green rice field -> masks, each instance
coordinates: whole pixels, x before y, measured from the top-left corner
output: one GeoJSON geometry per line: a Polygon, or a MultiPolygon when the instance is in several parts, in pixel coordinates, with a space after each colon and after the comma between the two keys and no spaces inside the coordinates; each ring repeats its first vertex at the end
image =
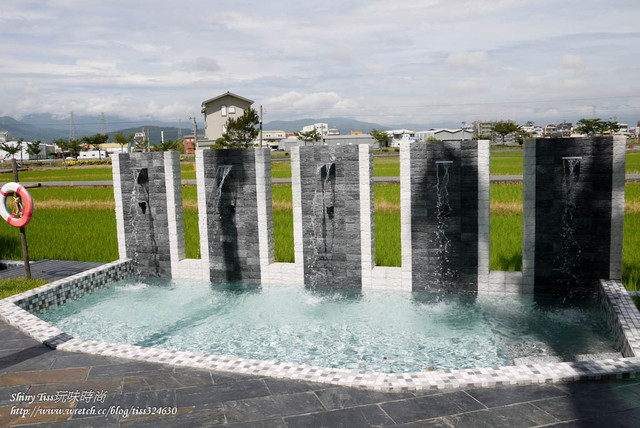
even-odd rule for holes
{"type": "MultiPolygon", "coordinates": [[[[100,181],[112,179],[111,166],[77,166],[65,168],[60,167],[50,168],[38,168],[20,173],[20,179],[25,182],[74,181],[100,181]]],[[[493,175],[521,175],[523,168],[523,152],[518,150],[503,152],[492,152],[491,157],[491,170],[493,175]]],[[[389,176],[400,176],[400,170],[399,157],[383,157],[374,159],[374,176],[378,177],[389,176]]],[[[291,178],[291,166],[289,160],[272,162],[272,178],[291,178]]],[[[640,153],[627,153],[626,162],[626,173],[640,173],[640,153]]],[[[195,179],[195,162],[181,162],[182,179],[195,179]]],[[[13,181],[12,173],[0,174],[0,183],[4,182],[13,181]]]]}

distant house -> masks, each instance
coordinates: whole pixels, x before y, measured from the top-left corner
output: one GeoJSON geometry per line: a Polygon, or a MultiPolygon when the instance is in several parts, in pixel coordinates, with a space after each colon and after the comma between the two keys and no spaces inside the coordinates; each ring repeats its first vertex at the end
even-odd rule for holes
{"type": "Polygon", "coordinates": [[[302,132],[305,133],[315,130],[320,136],[324,137],[328,135],[329,131],[329,125],[326,123],[316,123],[312,125],[305,126],[302,128],[302,132]]]}
{"type": "Polygon", "coordinates": [[[207,147],[213,145],[217,139],[221,137],[226,131],[226,125],[229,118],[236,118],[243,115],[245,110],[251,107],[254,101],[229,92],[220,95],[207,100],[202,103],[202,112],[204,116],[205,128],[205,139],[197,141],[196,147],[207,147]]]}
{"type": "Polygon", "coordinates": [[[435,140],[442,141],[465,140],[469,140],[474,138],[474,132],[472,128],[468,128],[454,128],[453,129],[443,128],[438,129],[434,128],[426,131],[420,131],[415,134],[418,139],[422,141],[428,141],[435,140]]]}
{"type": "Polygon", "coordinates": [[[195,151],[195,139],[193,135],[192,134],[190,135],[185,135],[183,139],[183,144],[185,149],[185,153],[189,154],[193,154],[195,151]]]}

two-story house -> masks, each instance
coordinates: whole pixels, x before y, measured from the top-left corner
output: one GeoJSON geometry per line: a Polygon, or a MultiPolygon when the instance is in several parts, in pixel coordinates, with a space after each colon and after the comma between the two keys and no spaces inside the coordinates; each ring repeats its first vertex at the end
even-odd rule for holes
{"type": "Polygon", "coordinates": [[[226,131],[226,124],[229,118],[237,118],[243,115],[244,111],[252,105],[254,101],[229,92],[223,94],[207,100],[202,103],[202,112],[204,116],[205,130],[205,140],[197,140],[197,147],[207,147],[213,145],[217,139],[221,137],[226,131]]]}

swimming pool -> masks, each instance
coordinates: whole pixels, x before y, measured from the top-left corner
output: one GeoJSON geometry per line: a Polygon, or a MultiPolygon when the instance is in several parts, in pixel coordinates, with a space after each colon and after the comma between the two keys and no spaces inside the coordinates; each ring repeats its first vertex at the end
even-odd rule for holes
{"type": "Polygon", "coordinates": [[[90,294],[39,314],[40,318],[77,338],[242,358],[325,367],[388,373],[400,373],[504,366],[530,359],[573,360],[579,355],[616,352],[613,336],[600,305],[593,301],[554,303],[529,296],[480,296],[460,294],[406,293],[389,290],[365,290],[322,288],[311,289],[298,286],[261,286],[242,284],[214,284],[204,281],[130,278],[109,285],[90,294]]]}

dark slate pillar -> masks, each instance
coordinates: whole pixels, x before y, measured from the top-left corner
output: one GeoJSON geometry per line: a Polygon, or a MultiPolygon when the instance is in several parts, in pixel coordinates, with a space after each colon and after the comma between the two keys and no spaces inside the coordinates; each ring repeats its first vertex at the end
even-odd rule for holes
{"type": "Polygon", "coordinates": [[[236,281],[255,282],[261,279],[256,173],[255,149],[226,149],[222,150],[200,150],[197,155],[203,158],[197,162],[203,166],[206,207],[206,231],[209,251],[203,251],[203,255],[209,254],[210,281],[236,281]]]}
{"type": "Polygon", "coordinates": [[[299,148],[299,169],[301,190],[304,278],[305,286],[362,287],[362,252],[360,222],[360,198],[359,147],[354,145],[347,146],[308,146],[299,148]]]}
{"type": "Polygon", "coordinates": [[[558,138],[528,140],[525,152],[525,211],[525,231],[523,257],[527,262],[523,267],[524,280],[533,282],[534,294],[549,294],[561,296],[577,296],[596,292],[599,279],[620,278],[622,247],[622,219],[624,212],[624,140],[612,137],[594,137],[590,138],[558,138]]]}
{"type": "Polygon", "coordinates": [[[165,155],[162,151],[155,153],[135,153],[131,154],[121,153],[113,157],[114,191],[116,198],[116,212],[120,252],[120,256],[133,259],[134,271],[137,275],[156,277],[171,277],[171,264],[167,207],[167,192],[165,178],[165,155]]]}
{"type": "Polygon", "coordinates": [[[412,143],[405,147],[410,150],[411,247],[411,278],[413,290],[440,290],[456,292],[478,292],[478,197],[479,191],[478,168],[478,141],[445,141],[444,142],[412,143]]]}

